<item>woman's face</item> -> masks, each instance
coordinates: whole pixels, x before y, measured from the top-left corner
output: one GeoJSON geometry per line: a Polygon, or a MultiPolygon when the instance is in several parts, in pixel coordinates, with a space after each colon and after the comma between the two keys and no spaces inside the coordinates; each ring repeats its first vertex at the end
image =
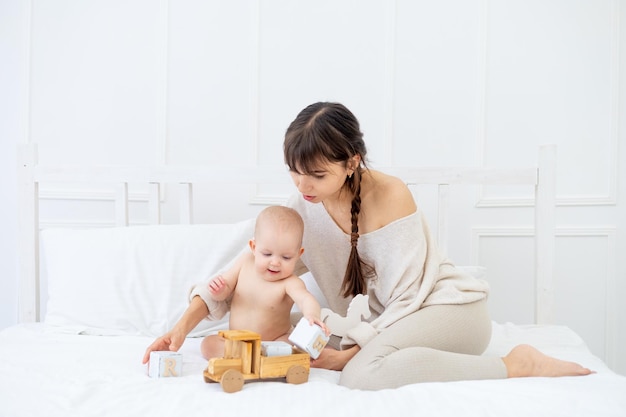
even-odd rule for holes
{"type": "Polygon", "coordinates": [[[354,172],[343,162],[325,163],[321,163],[314,171],[309,174],[301,174],[294,171],[289,171],[292,179],[298,190],[303,196],[304,199],[312,203],[318,203],[337,196],[344,185],[347,176],[354,172]]]}

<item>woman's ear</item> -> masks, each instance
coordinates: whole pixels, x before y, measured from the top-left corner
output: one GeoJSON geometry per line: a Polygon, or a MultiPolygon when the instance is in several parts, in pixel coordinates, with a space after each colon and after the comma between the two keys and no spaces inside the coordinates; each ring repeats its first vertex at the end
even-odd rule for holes
{"type": "Polygon", "coordinates": [[[351,157],[348,163],[348,168],[353,171],[354,171],[360,166],[361,160],[361,155],[359,154],[355,154],[355,155],[351,157]]]}

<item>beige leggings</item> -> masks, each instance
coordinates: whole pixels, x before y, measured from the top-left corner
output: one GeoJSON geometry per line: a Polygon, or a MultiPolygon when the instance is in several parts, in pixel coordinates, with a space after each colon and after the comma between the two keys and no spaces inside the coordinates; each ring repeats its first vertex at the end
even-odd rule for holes
{"type": "Polygon", "coordinates": [[[340,378],[340,384],[354,389],[373,390],[397,387],[413,383],[506,378],[507,373],[503,361],[498,357],[480,356],[486,348],[491,338],[491,322],[487,310],[486,299],[475,303],[460,305],[440,305],[426,307],[398,321],[380,333],[358,352],[345,366],[340,378]]]}

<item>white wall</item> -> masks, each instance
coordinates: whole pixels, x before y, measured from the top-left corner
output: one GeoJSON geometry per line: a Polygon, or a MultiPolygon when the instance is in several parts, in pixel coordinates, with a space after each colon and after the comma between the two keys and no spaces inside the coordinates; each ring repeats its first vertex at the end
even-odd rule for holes
{"type": "Polygon", "coordinates": [[[25,34],[25,9],[16,1],[8,2],[0,1],[0,147],[0,194],[3,202],[0,207],[0,329],[16,322],[17,318],[17,221],[16,143],[28,140],[25,135],[26,115],[25,103],[27,95],[26,57],[27,53],[25,34]]]}
{"type": "MultiPolygon", "coordinates": [[[[373,165],[534,165],[538,144],[558,144],[557,320],[582,334],[593,352],[626,375],[626,358],[617,356],[626,349],[626,306],[616,301],[626,296],[626,267],[616,260],[626,251],[625,185],[617,178],[626,178],[624,82],[626,4],[620,0],[461,0],[418,2],[408,0],[236,1],[172,0],[42,1],[1,0],[0,5],[0,87],[1,191],[10,200],[0,207],[1,241],[0,328],[16,323],[15,144],[37,142],[42,163],[179,164],[218,164],[233,160],[266,164],[282,164],[281,143],[285,127],[302,107],[317,100],[342,101],[360,117],[373,165]]],[[[492,305],[494,320],[523,323],[532,321],[532,245],[527,191],[491,189],[463,196],[477,201],[477,207],[461,215],[471,220],[471,227],[456,224],[458,239],[451,243],[450,256],[459,263],[480,262],[488,267],[494,294],[492,305]],[[501,261],[512,251],[520,254],[513,264],[501,261]],[[504,212],[517,212],[519,221],[504,220],[504,212]]],[[[79,188],[69,191],[51,184],[43,187],[42,225],[96,226],[113,222],[109,190],[79,188]],[[78,224],[67,213],[84,215],[78,224]],[[86,216],[86,208],[97,208],[96,215],[86,216]]],[[[225,204],[222,189],[201,191],[200,221],[231,221],[254,215],[261,204],[282,198],[287,190],[243,187],[225,204]]],[[[142,192],[139,188],[132,221],[143,222],[142,192]]],[[[427,209],[427,197],[418,202],[427,209]]]]}

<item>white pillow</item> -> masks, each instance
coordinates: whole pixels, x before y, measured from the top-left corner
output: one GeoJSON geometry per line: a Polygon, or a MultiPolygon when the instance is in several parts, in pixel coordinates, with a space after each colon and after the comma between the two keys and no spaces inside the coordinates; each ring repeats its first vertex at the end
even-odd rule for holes
{"type": "MultiPolygon", "coordinates": [[[[225,266],[239,253],[246,248],[247,242],[253,235],[254,218],[240,223],[230,224],[138,226],[92,229],[47,229],[42,232],[42,249],[48,283],[48,299],[45,323],[65,332],[99,335],[143,335],[157,337],[171,329],[188,305],[188,294],[194,284],[205,281],[225,266]]],[[[202,336],[227,326],[228,316],[218,322],[203,320],[188,336],[202,336]]]]}

